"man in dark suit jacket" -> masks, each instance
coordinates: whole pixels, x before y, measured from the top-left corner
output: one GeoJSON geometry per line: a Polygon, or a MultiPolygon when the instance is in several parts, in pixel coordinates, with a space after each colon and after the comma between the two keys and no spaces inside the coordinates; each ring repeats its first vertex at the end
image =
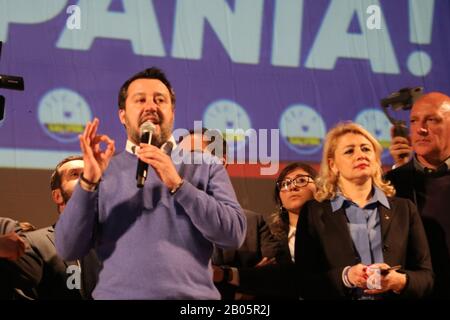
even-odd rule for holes
{"type": "MultiPolygon", "coordinates": [[[[247,220],[247,231],[245,240],[242,246],[236,250],[224,250],[217,248],[214,249],[212,260],[215,270],[214,270],[216,285],[221,293],[223,299],[233,299],[237,297],[243,297],[243,294],[248,292],[242,290],[238,287],[231,284],[233,275],[233,272],[239,274],[240,269],[245,268],[253,268],[256,266],[275,262],[276,258],[281,254],[281,245],[272,234],[262,214],[247,210],[244,210],[247,220]],[[236,295],[237,291],[241,293],[236,295]]],[[[257,292],[251,292],[251,295],[258,294],[257,292]]]]}
{"type": "MultiPolygon", "coordinates": [[[[450,189],[450,97],[440,93],[434,92],[423,96],[414,103],[410,116],[411,122],[410,138],[414,154],[409,162],[387,173],[386,178],[391,181],[397,191],[395,196],[409,199],[415,203],[421,216],[428,239],[435,277],[435,285],[431,298],[450,299],[450,189]]],[[[408,142],[405,138],[395,137],[391,149],[391,154],[397,161],[400,154],[409,151],[406,147],[408,142]]]]}
{"type": "MultiPolygon", "coordinates": [[[[307,299],[353,299],[357,288],[349,288],[344,284],[343,277],[344,268],[361,263],[361,258],[356,249],[350,234],[344,206],[333,213],[329,199],[322,202],[312,201],[308,202],[301,212],[297,229],[295,259],[298,270],[301,296],[307,299]]],[[[403,273],[407,274],[407,284],[400,294],[390,292],[382,294],[384,298],[421,298],[431,291],[433,282],[433,275],[427,242],[421,220],[415,207],[409,200],[398,198],[388,198],[390,209],[378,203],[378,208],[380,216],[382,247],[384,262],[391,266],[401,265],[403,273]]]]}
{"type": "Polygon", "coordinates": [[[18,259],[22,255],[24,254],[26,247],[26,243],[19,235],[21,231],[21,228],[18,222],[8,218],[0,217],[0,300],[11,299],[14,297],[14,283],[13,279],[17,275],[11,266],[9,261],[18,259]]]}
{"type": "Polygon", "coordinates": [[[21,228],[18,222],[8,218],[0,217],[0,258],[15,260],[23,254],[25,250],[25,243],[18,234],[21,232],[21,228]]]}
{"type": "MultiPolygon", "coordinates": [[[[80,294],[79,290],[71,290],[68,286],[68,279],[71,274],[68,268],[71,265],[77,266],[77,262],[66,262],[56,255],[54,229],[52,226],[27,233],[23,235],[29,246],[25,254],[16,264],[20,266],[22,274],[30,281],[25,287],[20,288],[25,296],[31,299],[80,299],[80,294]]],[[[79,274],[75,268],[73,273],[76,278],[79,274]]],[[[75,285],[72,289],[76,289],[75,285]]]]}
{"type": "MultiPolygon", "coordinates": [[[[99,264],[94,251],[92,251],[83,259],[75,261],[65,261],[57,255],[55,244],[55,235],[53,225],[45,228],[22,234],[29,247],[24,254],[16,263],[23,278],[27,279],[26,284],[17,285],[26,299],[89,299],[97,279],[99,264]]],[[[70,198],[74,188],[83,169],[83,157],[73,156],[64,159],[57,166],[51,178],[52,199],[57,206],[58,213],[61,214],[67,202],[70,198]]]]}

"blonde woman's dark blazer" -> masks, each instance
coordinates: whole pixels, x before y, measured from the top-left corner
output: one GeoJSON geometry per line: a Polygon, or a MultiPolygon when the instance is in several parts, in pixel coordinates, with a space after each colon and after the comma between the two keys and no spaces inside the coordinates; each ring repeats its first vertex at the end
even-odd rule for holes
{"type": "MultiPolygon", "coordinates": [[[[307,203],[301,211],[297,227],[295,257],[300,293],[303,298],[322,299],[349,299],[354,298],[355,290],[346,288],[342,281],[342,271],[347,266],[352,266],[361,262],[360,257],[353,243],[347,223],[347,219],[344,207],[333,213],[330,201],[318,202],[314,200],[307,203]]],[[[407,284],[401,294],[387,293],[381,298],[420,298],[430,293],[433,285],[433,274],[429,249],[423,226],[415,205],[407,199],[395,198],[388,198],[390,209],[379,204],[378,209],[381,227],[384,262],[391,266],[400,265],[404,268],[400,271],[407,273],[407,284]]]]}

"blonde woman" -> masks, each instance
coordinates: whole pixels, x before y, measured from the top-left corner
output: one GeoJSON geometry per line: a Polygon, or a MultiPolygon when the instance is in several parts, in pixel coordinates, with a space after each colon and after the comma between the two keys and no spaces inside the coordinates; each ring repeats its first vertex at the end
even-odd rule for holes
{"type": "Polygon", "coordinates": [[[429,293],[434,283],[429,250],[421,220],[415,207],[409,200],[394,198],[395,189],[382,179],[381,157],[382,147],[369,132],[357,124],[349,122],[339,124],[328,133],[325,141],[321,166],[317,182],[316,200],[306,204],[299,216],[296,239],[295,260],[298,268],[302,298],[349,299],[412,298],[420,298],[429,293]],[[373,282],[374,277],[378,277],[377,281],[373,282]]]}

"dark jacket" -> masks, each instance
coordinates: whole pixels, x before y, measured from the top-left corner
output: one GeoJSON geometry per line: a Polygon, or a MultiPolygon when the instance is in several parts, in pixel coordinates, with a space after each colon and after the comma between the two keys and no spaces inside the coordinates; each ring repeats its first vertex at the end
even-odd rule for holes
{"type": "MultiPolygon", "coordinates": [[[[3,258],[0,258],[0,300],[9,300],[13,299],[15,295],[14,286],[15,278],[17,275],[11,261],[7,260],[3,258]]],[[[21,232],[19,224],[14,220],[8,218],[0,217],[0,236],[11,232],[15,232],[19,233],[21,232]]]]}
{"type": "Polygon", "coordinates": [[[297,274],[291,255],[288,242],[289,224],[285,223],[272,222],[270,225],[271,231],[278,243],[279,248],[277,258],[277,263],[257,268],[242,268],[239,270],[240,276],[240,289],[244,292],[256,292],[265,298],[281,300],[299,300],[299,291],[296,280],[297,274]]]}
{"type": "Polygon", "coordinates": [[[30,246],[26,252],[16,263],[22,278],[27,279],[27,284],[17,285],[26,298],[37,299],[77,300],[83,298],[88,299],[95,285],[97,277],[99,264],[94,252],[92,250],[86,257],[79,261],[65,261],[57,255],[55,244],[55,236],[53,226],[22,234],[30,246]],[[81,291],[74,286],[77,282],[73,279],[78,273],[81,291]],[[73,266],[71,270],[67,268],[73,266]]]}
{"type": "MultiPolygon", "coordinates": [[[[262,214],[256,213],[248,210],[244,210],[247,220],[247,227],[246,236],[244,242],[240,248],[236,250],[226,250],[215,248],[212,261],[214,265],[235,267],[240,270],[246,268],[253,270],[255,265],[264,257],[272,258],[277,257],[280,253],[280,244],[271,233],[269,228],[265,221],[262,214]]],[[[236,287],[228,284],[215,284],[221,293],[222,299],[233,299],[235,293],[237,289],[236,287]]],[[[243,290],[248,294],[258,295],[258,292],[251,292],[243,290]]],[[[244,279],[245,282],[245,274],[244,279]]]]}
{"type": "Polygon", "coordinates": [[[450,299],[450,193],[450,171],[445,169],[432,173],[427,173],[423,170],[417,169],[414,164],[414,159],[406,164],[390,171],[386,175],[386,179],[391,181],[396,190],[396,196],[408,199],[414,202],[418,209],[422,220],[429,244],[433,268],[435,275],[435,284],[431,298],[446,299],[450,299]]]}
{"type": "MultiPolygon", "coordinates": [[[[300,293],[304,299],[350,299],[354,297],[354,290],[345,287],[342,280],[342,272],[345,267],[360,263],[360,257],[354,246],[347,224],[347,220],[344,207],[333,213],[330,201],[324,201],[320,203],[316,201],[310,201],[303,208],[300,214],[296,237],[296,255],[295,259],[298,272],[300,293]]],[[[384,262],[391,266],[402,265],[409,280],[406,286],[400,295],[392,293],[383,294],[383,298],[420,298],[430,293],[433,283],[433,275],[429,250],[427,241],[421,220],[415,206],[408,200],[397,198],[389,198],[390,210],[382,205],[378,207],[381,227],[384,262]]]]}

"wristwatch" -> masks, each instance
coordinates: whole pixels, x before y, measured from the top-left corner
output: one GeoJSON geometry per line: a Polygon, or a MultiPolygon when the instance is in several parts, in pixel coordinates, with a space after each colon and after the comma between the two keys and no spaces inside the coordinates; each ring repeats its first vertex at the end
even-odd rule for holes
{"type": "Polygon", "coordinates": [[[171,195],[173,195],[180,189],[184,182],[184,179],[182,179],[180,183],[174,188],[169,191],[171,195]]]}

